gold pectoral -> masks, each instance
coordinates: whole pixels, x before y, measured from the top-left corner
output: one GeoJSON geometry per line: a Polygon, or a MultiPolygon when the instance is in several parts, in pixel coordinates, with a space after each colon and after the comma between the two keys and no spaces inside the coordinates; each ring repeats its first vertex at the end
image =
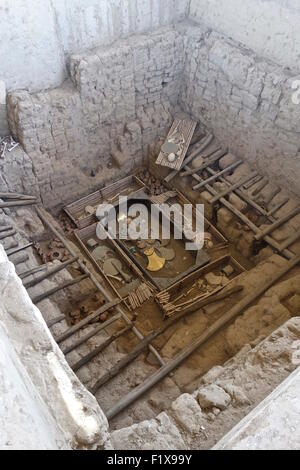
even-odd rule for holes
{"type": "Polygon", "coordinates": [[[165,258],[159,257],[155,251],[154,247],[150,247],[143,252],[147,256],[148,260],[147,270],[155,272],[156,271],[160,271],[158,270],[162,269],[165,264],[165,258]]]}

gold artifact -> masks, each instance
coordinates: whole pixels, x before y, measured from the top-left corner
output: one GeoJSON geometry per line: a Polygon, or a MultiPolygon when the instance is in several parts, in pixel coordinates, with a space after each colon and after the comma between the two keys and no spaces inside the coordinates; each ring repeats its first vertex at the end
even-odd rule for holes
{"type": "Polygon", "coordinates": [[[158,270],[162,269],[165,264],[165,259],[157,255],[153,246],[145,250],[144,253],[147,256],[148,260],[147,270],[155,272],[156,271],[160,271],[158,270]]]}

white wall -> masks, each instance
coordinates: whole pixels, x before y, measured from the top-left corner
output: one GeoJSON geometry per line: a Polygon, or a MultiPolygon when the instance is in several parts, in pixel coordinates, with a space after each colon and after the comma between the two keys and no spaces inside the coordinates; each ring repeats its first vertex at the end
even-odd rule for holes
{"type": "Polygon", "coordinates": [[[30,91],[37,91],[42,89],[59,85],[66,76],[66,60],[69,53],[96,46],[108,44],[121,37],[134,33],[155,29],[161,26],[183,19],[187,12],[189,0],[42,0],[0,0],[0,80],[4,80],[8,91],[26,87],[30,91]]]}
{"type": "Polygon", "coordinates": [[[272,60],[281,65],[289,67],[294,71],[300,70],[300,4],[299,0],[191,0],[190,14],[190,18],[198,22],[201,22],[210,27],[245,45],[259,55],[272,60]]]}

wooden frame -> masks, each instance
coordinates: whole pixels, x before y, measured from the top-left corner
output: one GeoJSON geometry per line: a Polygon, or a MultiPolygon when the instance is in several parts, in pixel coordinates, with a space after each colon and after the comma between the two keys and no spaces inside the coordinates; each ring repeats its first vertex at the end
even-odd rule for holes
{"type": "Polygon", "coordinates": [[[137,190],[145,187],[145,184],[136,176],[132,174],[107,186],[96,191],[78,200],[71,203],[64,207],[64,211],[76,226],[77,228],[81,229],[93,224],[96,220],[95,215],[85,216],[87,217],[80,218],[80,214],[83,212],[85,207],[89,205],[95,205],[99,204],[103,202],[109,202],[107,199],[114,196],[119,192],[134,184],[137,186],[137,190]]]}

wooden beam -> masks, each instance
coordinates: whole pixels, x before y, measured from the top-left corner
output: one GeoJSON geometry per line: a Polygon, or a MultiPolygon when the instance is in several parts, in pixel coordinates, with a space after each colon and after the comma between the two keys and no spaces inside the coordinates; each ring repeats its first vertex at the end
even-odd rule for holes
{"type": "Polygon", "coordinates": [[[46,322],[46,323],[48,327],[49,328],[50,328],[56,324],[64,320],[65,320],[65,315],[60,315],[56,317],[46,322]]]}
{"type": "Polygon", "coordinates": [[[41,271],[47,269],[47,263],[33,268],[29,270],[23,272],[17,275],[22,279],[23,279],[31,275],[41,271]]]}
{"type": "Polygon", "coordinates": [[[31,242],[26,245],[12,249],[6,251],[7,256],[10,256],[26,249],[32,246],[33,246],[33,242],[31,242]]]}
{"type": "Polygon", "coordinates": [[[34,196],[31,196],[18,193],[0,192],[0,198],[3,199],[11,199],[28,200],[34,200],[38,199],[34,196]]]}
{"type": "Polygon", "coordinates": [[[27,289],[32,287],[46,279],[64,269],[71,264],[72,264],[76,261],[77,261],[78,257],[73,257],[65,262],[57,265],[50,269],[46,272],[37,278],[32,280],[23,282],[24,287],[28,288],[27,289]]]}
{"type": "Polygon", "coordinates": [[[200,173],[210,165],[211,165],[216,162],[222,157],[227,154],[228,150],[229,149],[222,149],[215,151],[212,155],[205,160],[203,164],[196,168],[190,168],[180,173],[180,177],[182,177],[192,175],[195,173],[200,173]]]}
{"type": "Polygon", "coordinates": [[[168,329],[179,321],[183,318],[197,310],[211,303],[216,302],[225,298],[234,293],[241,291],[243,289],[241,286],[237,286],[227,291],[216,295],[213,295],[209,298],[204,299],[201,303],[200,301],[195,308],[188,311],[181,312],[176,315],[172,318],[164,322],[162,326],[148,335],[128,354],[122,358],[95,382],[91,389],[91,393],[95,394],[99,388],[115,376],[129,364],[146,348],[149,343],[162,334],[168,329]]]}
{"type": "MultiPolygon", "coordinates": [[[[208,145],[212,142],[214,138],[213,134],[209,134],[209,135],[204,137],[200,142],[200,146],[195,149],[189,156],[187,156],[183,162],[183,166],[187,165],[188,164],[197,156],[208,147],[208,145]]],[[[180,172],[177,170],[172,170],[167,176],[165,179],[165,182],[169,182],[180,172]]]]}
{"type": "Polygon", "coordinates": [[[262,239],[267,235],[268,235],[288,221],[292,218],[299,214],[300,210],[300,206],[297,206],[297,207],[293,209],[284,216],[277,220],[272,224],[262,230],[260,228],[260,232],[255,235],[255,239],[258,241],[262,239]]]}
{"type": "Polygon", "coordinates": [[[193,190],[197,190],[205,186],[205,184],[211,183],[212,182],[219,178],[221,176],[229,172],[244,162],[241,160],[239,160],[235,162],[221,171],[217,172],[216,173],[216,174],[206,179],[200,183],[199,183],[194,186],[193,185],[193,190]]]}
{"type": "MultiPolygon", "coordinates": [[[[62,351],[65,355],[72,351],[91,338],[107,327],[111,324],[120,319],[121,317],[120,313],[118,313],[111,317],[103,323],[94,328],[94,329],[85,335],[81,337],[69,346],[63,349],[62,350],[62,351]]],[[[128,325],[131,326],[133,325],[128,325]]]]}
{"type": "Polygon", "coordinates": [[[0,208],[18,207],[20,206],[35,205],[36,203],[36,202],[32,200],[27,200],[21,201],[15,200],[17,201],[5,202],[0,202],[0,208]]]}
{"type": "Polygon", "coordinates": [[[81,276],[71,280],[65,282],[60,285],[53,288],[39,295],[35,296],[32,298],[32,302],[36,304],[59,291],[72,286],[90,277],[89,276],[88,274],[85,274],[81,276]]]}
{"type": "Polygon", "coordinates": [[[275,274],[264,283],[260,285],[223,315],[209,327],[195,340],[187,347],[149,377],[140,385],[127,394],[106,413],[107,419],[111,419],[135,401],[146,392],[163,379],[193,353],[202,345],[215,334],[220,331],[254,302],[271,287],[283,276],[299,263],[300,259],[300,254],[291,260],[286,262],[283,267],[278,270],[275,274]]]}
{"type": "Polygon", "coordinates": [[[5,232],[4,234],[0,235],[0,240],[7,238],[16,234],[16,230],[13,230],[7,233],[5,232]]]}
{"type": "Polygon", "coordinates": [[[73,326],[69,328],[60,335],[59,336],[54,338],[58,344],[71,336],[85,326],[89,324],[100,315],[110,309],[114,307],[120,303],[120,299],[115,299],[114,301],[108,302],[104,305],[103,305],[98,309],[94,312],[89,315],[85,318],[80,321],[73,326]]]}
{"type": "Polygon", "coordinates": [[[72,370],[75,372],[81,368],[83,366],[89,362],[101,352],[105,349],[122,335],[131,330],[132,329],[132,325],[128,325],[123,328],[123,329],[116,333],[111,336],[102,343],[96,348],[83,357],[77,362],[71,366],[72,370]]]}
{"type": "Polygon", "coordinates": [[[219,193],[213,198],[209,202],[213,205],[217,202],[222,198],[223,198],[232,192],[236,189],[240,188],[242,185],[257,175],[257,172],[253,172],[252,174],[245,176],[242,178],[236,183],[232,185],[231,183],[230,186],[230,187],[223,191],[219,193]]]}

